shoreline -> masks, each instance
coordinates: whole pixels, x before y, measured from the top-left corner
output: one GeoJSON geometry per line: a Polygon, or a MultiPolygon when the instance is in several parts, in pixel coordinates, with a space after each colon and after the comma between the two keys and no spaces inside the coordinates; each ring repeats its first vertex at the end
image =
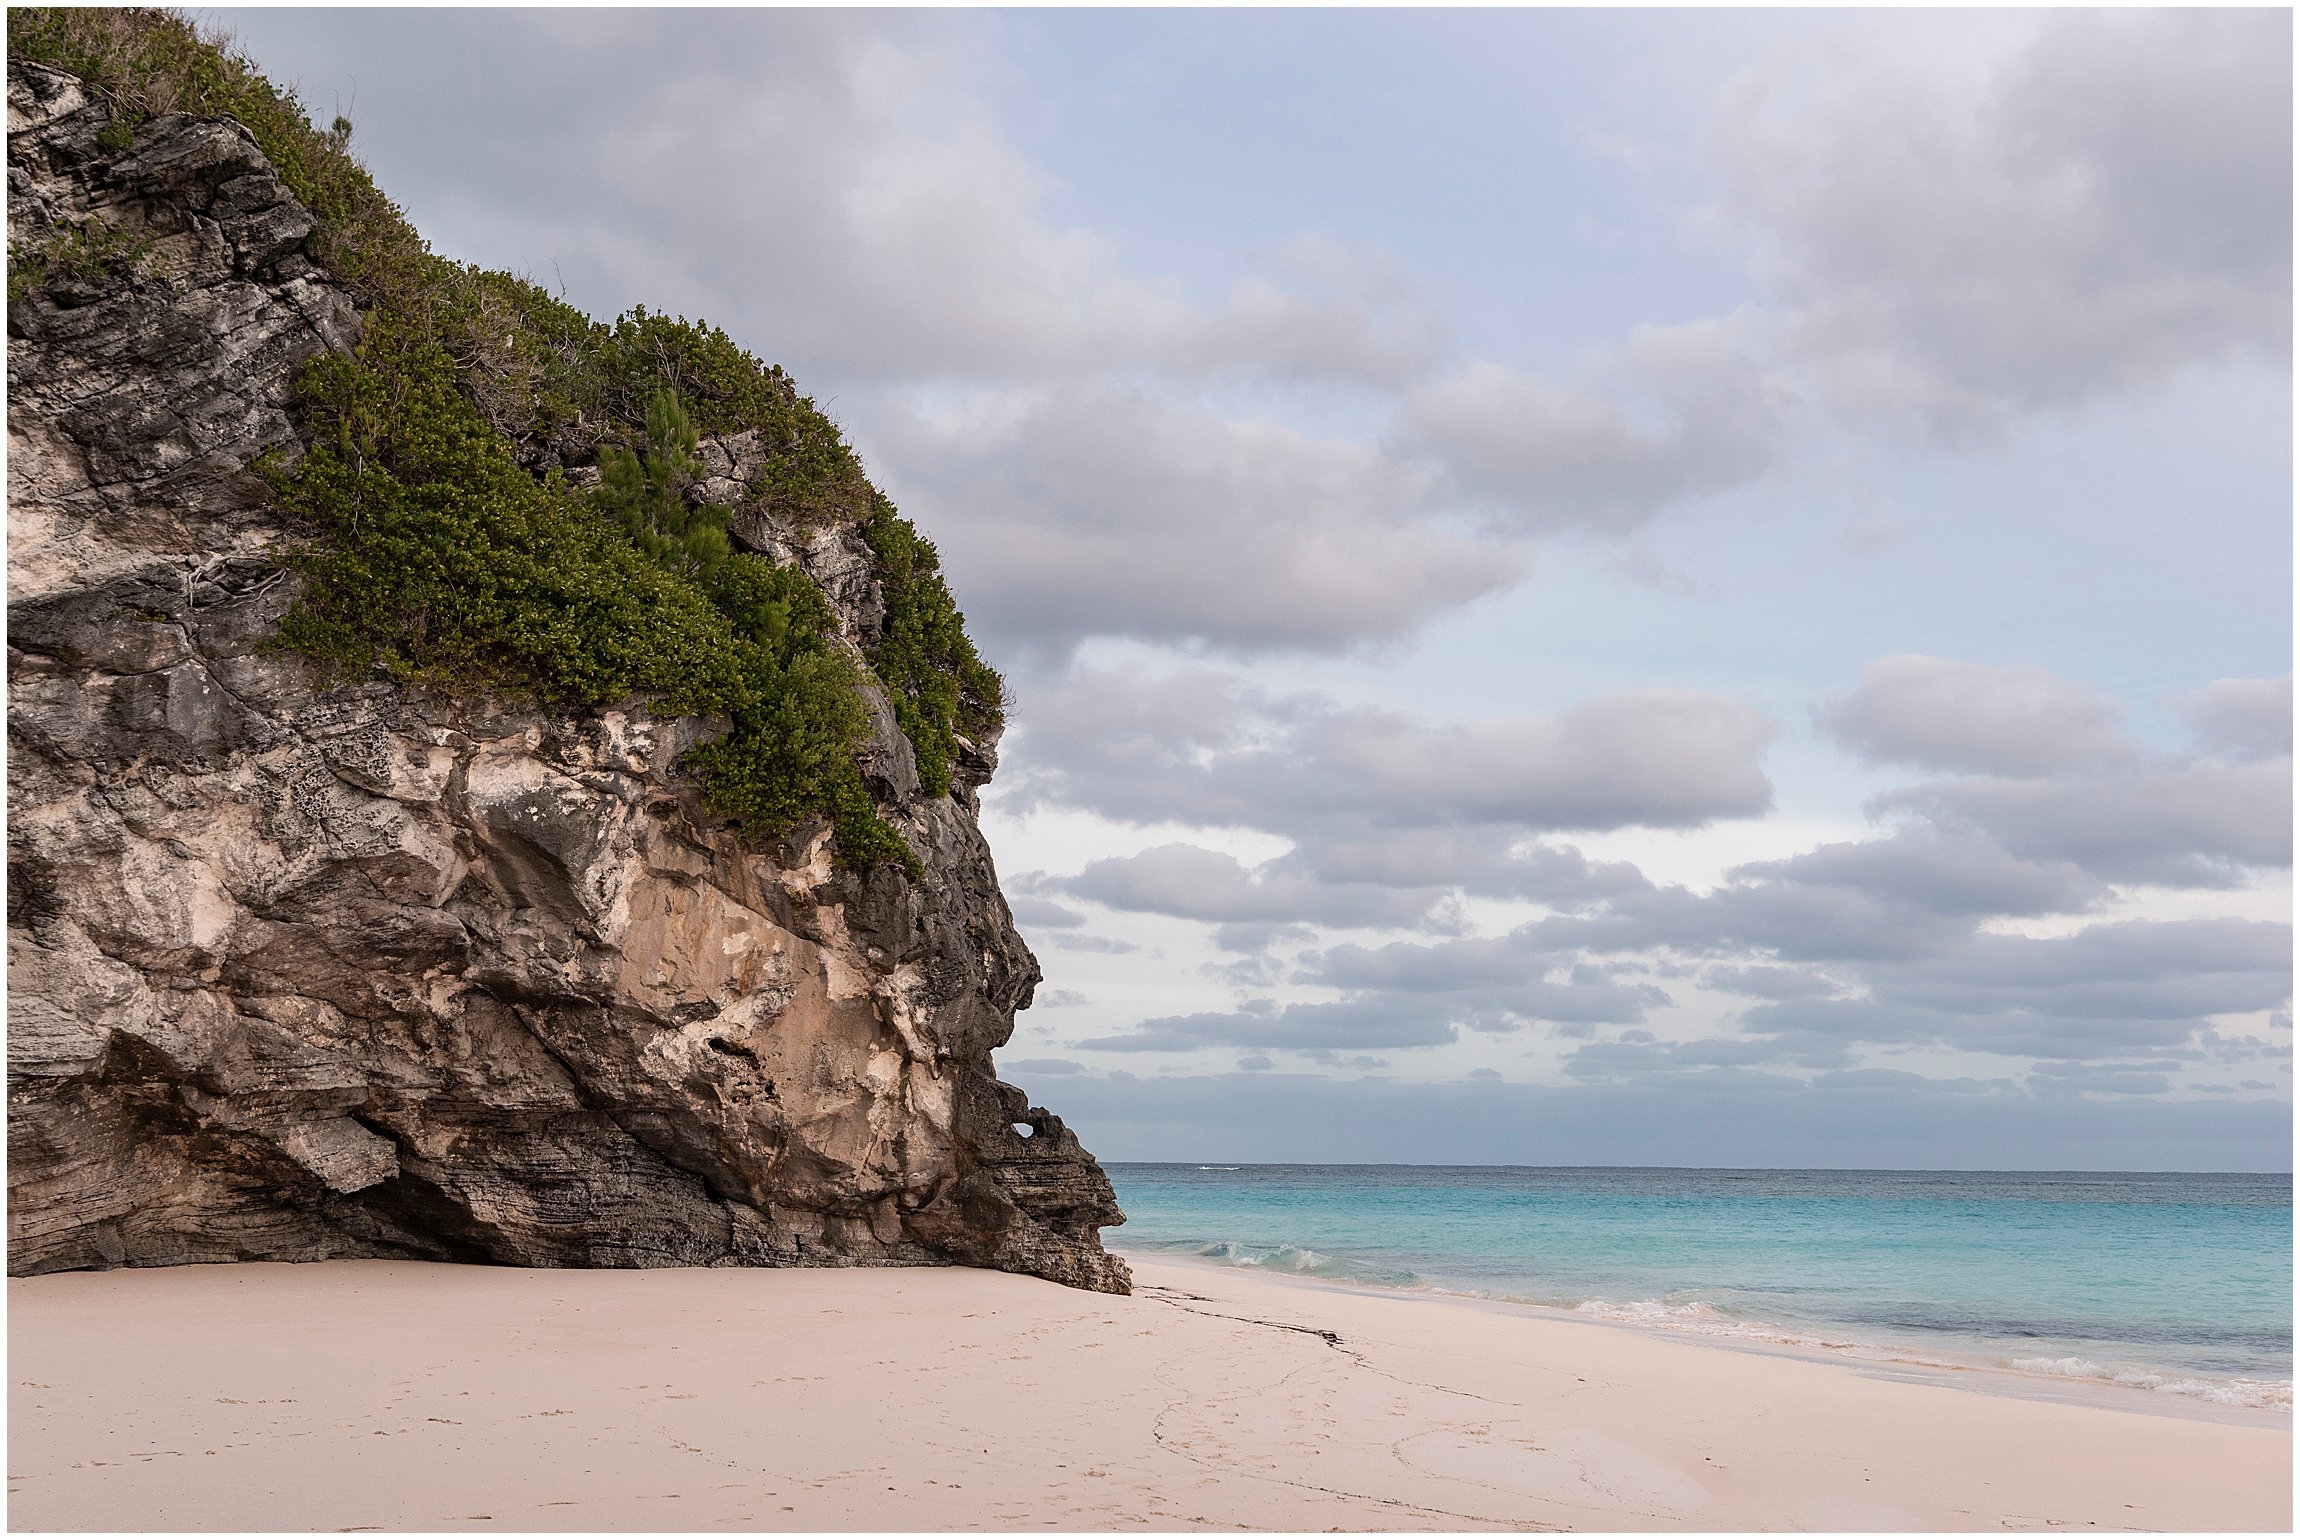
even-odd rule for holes
{"type": "MultiPolygon", "coordinates": [[[[2262,1404],[2218,1400],[2187,1392],[2153,1388],[2097,1377],[2031,1371],[1900,1352],[1891,1344],[1850,1344],[1789,1340],[1761,1335],[1769,1323],[1749,1323],[1753,1333],[1707,1332],[1431,1284],[1393,1286],[1223,1262],[1188,1254],[1110,1248],[1132,1266],[1172,1267],[1221,1275],[1244,1274],[1276,1284],[1382,1299],[1467,1307],[1559,1324],[1612,1328],[1656,1340],[1831,1366],[1898,1382],[1930,1384],[2048,1404],[2080,1405],[2239,1426],[2292,1430],[2294,1422],[2292,1403],[2262,1404]]],[[[1800,1329],[1782,1324],[1777,1329],[1785,1334],[1800,1329]]]]}
{"type": "Polygon", "coordinates": [[[1787,1354],[1703,1351],[1718,1344],[1497,1302],[1405,1296],[1142,1258],[1133,1297],[1084,1294],[1031,1278],[966,1269],[548,1271],[384,1261],[219,1265],[10,1279],[10,1524],[24,1530],[1153,1530],[1951,1530],[2082,1527],[2262,1531],[2291,1524],[2292,1433],[2286,1428],[1991,1394],[1787,1354]]]}

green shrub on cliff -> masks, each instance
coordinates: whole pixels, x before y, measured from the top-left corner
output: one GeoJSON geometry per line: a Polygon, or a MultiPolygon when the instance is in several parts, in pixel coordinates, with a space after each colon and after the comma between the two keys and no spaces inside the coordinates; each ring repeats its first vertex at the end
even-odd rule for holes
{"type": "Polygon", "coordinates": [[[965,632],[963,617],[942,578],[937,550],[881,496],[860,528],[874,554],[887,610],[883,634],[868,650],[872,665],[891,693],[898,720],[914,747],[922,783],[934,795],[948,794],[950,769],[960,736],[979,741],[1003,723],[1004,687],[1001,676],[981,660],[965,632]]]}
{"type": "Polygon", "coordinates": [[[709,711],[735,687],[731,629],[701,589],[656,564],[558,474],[539,479],[522,469],[458,387],[454,361],[438,342],[389,314],[375,313],[354,353],[315,360],[302,382],[314,443],[300,461],[272,476],[283,509],[317,537],[303,559],[308,594],[282,626],[289,645],[355,672],[373,666],[402,679],[537,694],[557,704],[591,706],[639,694],[656,697],[675,710],[709,711]]]}
{"type": "MultiPolygon", "coordinates": [[[[699,434],[752,434],[765,463],[749,493],[800,527],[856,523],[871,547],[887,602],[884,634],[863,641],[933,793],[946,794],[956,740],[997,730],[1003,688],[968,640],[931,546],[876,493],[840,432],[787,378],[709,325],[639,309],[602,324],[522,278],[437,258],[349,152],[350,123],[315,129],[298,100],[181,16],[164,10],[40,7],[8,12],[9,52],[77,75],[114,110],[118,130],[170,111],[237,118],[319,222],[309,249],[352,293],[366,314],[356,352],[315,360],[300,383],[314,441],[300,461],[269,468],[283,508],[308,534],[305,597],[283,626],[283,641],[351,676],[371,671],[451,689],[481,688],[585,708],[643,696],[675,711],[728,717],[733,730],[687,757],[707,804],[754,835],[774,834],[814,815],[831,818],[843,862],[915,861],[898,832],[878,815],[854,758],[869,726],[861,671],[841,649],[829,605],[805,574],[729,548],[725,507],[687,504],[699,434]],[[602,477],[589,496],[568,483],[563,469],[597,460],[602,477]]],[[[11,251],[11,298],[33,291],[71,262],[11,251]]]]}

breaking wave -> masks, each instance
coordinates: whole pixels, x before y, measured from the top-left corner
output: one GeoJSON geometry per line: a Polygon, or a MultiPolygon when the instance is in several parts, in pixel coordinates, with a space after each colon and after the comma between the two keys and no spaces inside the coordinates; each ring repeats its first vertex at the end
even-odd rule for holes
{"type": "Polygon", "coordinates": [[[1388,1267],[1290,1245],[1254,1246],[1232,1241],[1220,1241],[1188,1249],[1186,1254],[1217,1264],[1324,1279],[1402,1289],[1426,1288],[1420,1276],[1410,1270],[1388,1267]]]}

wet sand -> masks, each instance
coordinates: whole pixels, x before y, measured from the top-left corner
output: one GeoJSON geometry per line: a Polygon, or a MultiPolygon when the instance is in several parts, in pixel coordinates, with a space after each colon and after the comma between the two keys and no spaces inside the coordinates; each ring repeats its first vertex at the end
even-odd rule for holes
{"type": "Polygon", "coordinates": [[[214,1266],[10,1280],[9,1524],[16,1530],[697,1530],[1506,1529],[2290,1529],[2293,1520],[2290,1418],[2177,1404],[2180,1398],[2110,1390],[2079,1404],[1990,1392],[1985,1377],[1917,1376],[1711,1344],[1473,1301],[1360,1293],[1224,1269],[1141,1261],[1134,1298],[1084,1295],[1035,1280],[973,1270],[556,1272],[379,1262],[214,1266]]]}

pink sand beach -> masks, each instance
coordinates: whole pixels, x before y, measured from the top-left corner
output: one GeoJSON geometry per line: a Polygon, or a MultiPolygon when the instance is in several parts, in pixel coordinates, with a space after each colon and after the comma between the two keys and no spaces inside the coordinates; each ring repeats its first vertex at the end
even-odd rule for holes
{"type": "Polygon", "coordinates": [[[1377,1295],[1182,1263],[1139,1261],[1133,1298],[1083,1294],[1029,1278],[967,1269],[547,1271],[387,1262],[215,1266],[53,1275],[10,1280],[10,1524],[17,1530],[950,1530],[2023,1529],[2284,1530],[2293,1522],[2290,1418],[2105,1388],[2083,1401],[2035,1399],[2010,1382],[1796,1358],[1463,1299],[1377,1295]]]}

